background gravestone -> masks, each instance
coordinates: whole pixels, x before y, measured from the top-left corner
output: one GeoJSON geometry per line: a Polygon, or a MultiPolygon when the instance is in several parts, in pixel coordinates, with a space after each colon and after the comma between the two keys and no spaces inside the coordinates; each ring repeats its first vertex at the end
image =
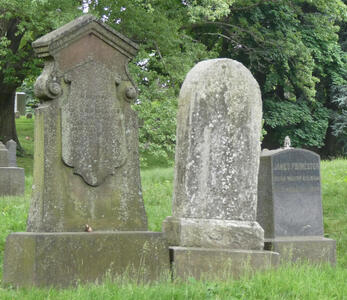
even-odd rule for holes
{"type": "Polygon", "coordinates": [[[8,167],[8,150],[1,141],[0,143],[0,167],[8,167]]]}
{"type": "Polygon", "coordinates": [[[25,115],[26,111],[26,94],[23,92],[16,92],[15,99],[15,112],[18,112],[20,116],[21,115],[25,115]]]}
{"type": "Polygon", "coordinates": [[[10,140],[6,142],[6,147],[8,150],[8,166],[11,167],[17,167],[16,158],[16,145],[17,145],[15,141],[11,140],[10,140]]]}
{"type": "Polygon", "coordinates": [[[18,168],[16,162],[16,144],[12,139],[6,143],[6,148],[1,141],[0,144],[0,196],[16,196],[23,195],[25,190],[25,176],[23,168],[18,168]]]}
{"type": "Polygon", "coordinates": [[[142,197],[138,151],[138,134],[137,115],[131,108],[132,101],[136,98],[136,90],[127,71],[127,63],[137,52],[137,45],[92,16],[85,15],[34,41],[33,46],[38,56],[45,59],[45,66],[35,85],[35,94],[42,102],[35,115],[35,145],[33,191],[27,226],[28,233],[11,234],[7,239],[4,266],[4,282],[14,285],[65,286],[81,282],[102,280],[106,274],[118,275],[133,268],[135,273],[129,275],[138,276],[142,271],[146,280],[158,278],[163,270],[169,268],[169,260],[167,246],[160,233],[147,232],[147,220],[142,197]],[[21,272],[22,264],[28,267],[21,272]]]}
{"type": "Polygon", "coordinates": [[[334,240],[324,238],[320,174],[320,156],[308,150],[288,148],[262,152],[258,180],[258,199],[257,220],[265,230],[265,248],[279,252],[284,259],[301,260],[308,260],[312,262],[330,262],[334,264],[336,260],[335,248],[336,244],[334,240]]]}
{"type": "Polygon", "coordinates": [[[172,255],[177,274],[184,277],[191,275],[199,278],[203,272],[219,276],[224,270],[226,260],[232,259],[230,272],[239,275],[242,263],[249,260],[252,268],[264,268],[279,256],[275,253],[262,251],[264,246],[263,230],[256,221],[257,187],[257,173],[259,162],[261,122],[262,115],[261,96],[258,84],[249,71],[241,63],[228,59],[214,59],[198,63],[188,74],[180,91],[179,108],[177,119],[177,134],[173,204],[173,216],[166,219],[163,224],[163,229],[171,247],[172,255]]]}

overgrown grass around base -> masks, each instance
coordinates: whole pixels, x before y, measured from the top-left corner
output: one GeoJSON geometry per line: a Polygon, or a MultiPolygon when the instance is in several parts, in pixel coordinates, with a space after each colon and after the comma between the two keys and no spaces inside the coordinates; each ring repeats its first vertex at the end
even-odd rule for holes
{"type": "Polygon", "coordinates": [[[107,281],[99,286],[91,285],[79,286],[75,289],[58,290],[54,289],[23,289],[15,290],[0,288],[0,299],[29,299],[33,300],[46,299],[75,299],[88,300],[86,299],[101,300],[130,300],[134,299],[143,300],[192,299],[200,300],[211,299],[279,299],[298,299],[302,300],[311,299],[315,300],[324,299],[339,299],[343,300],[347,292],[347,285],[344,283],[347,276],[347,270],[341,267],[333,268],[329,266],[315,267],[304,265],[299,266],[295,265],[287,265],[275,270],[268,271],[264,273],[258,273],[251,277],[244,277],[239,280],[232,280],[207,282],[191,279],[186,282],[179,281],[179,280],[172,282],[166,279],[152,284],[136,284],[129,281],[125,282],[121,279],[115,282],[107,281]]]}
{"type": "MultiPolygon", "coordinates": [[[[143,300],[170,299],[295,299],[330,299],[347,300],[347,159],[341,159],[330,161],[323,161],[321,167],[323,204],[325,235],[337,240],[337,264],[335,268],[328,265],[318,266],[286,264],[277,269],[255,274],[254,276],[244,277],[238,280],[229,279],[225,281],[199,281],[191,279],[186,282],[177,280],[173,282],[164,277],[162,281],[149,284],[136,284],[129,280],[122,278],[113,282],[108,281],[98,286],[94,285],[81,285],[74,289],[59,290],[53,289],[14,289],[1,287],[2,269],[5,240],[9,233],[25,230],[31,192],[32,178],[32,138],[24,139],[33,131],[32,120],[18,119],[17,123],[20,140],[26,140],[22,145],[27,152],[19,161],[20,166],[27,167],[26,174],[26,192],[24,197],[0,197],[0,299],[30,299],[34,300],[47,299],[107,299],[139,299],[143,300]]],[[[166,216],[171,215],[171,207],[173,172],[173,168],[147,168],[141,172],[143,194],[149,225],[149,230],[160,231],[162,222],[166,216]]]]}
{"type": "Polygon", "coordinates": [[[3,258],[5,244],[6,238],[10,233],[15,232],[21,232],[26,231],[26,223],[31,195],[32,177],[30,176],[26,176],[25,181],[26,186],[25,193],[24,197],[0,197],[0,278],[2,278],[3,258]]]}
{"type": "MultiPolygon", "coordinates": [[[[338,263],[347,268],[347,159],[338,159],[330,161],[322,161],[321,166],[321,174],[323,206],[324,225],[325,235],[327,237],[335,239],[337,243],[337,253],[338,263]]],[[[347,278],[346,280],[346,286],[347,284],[347,278]]]]}
{"type": "Polygon", "coordinates": [[[162,222],[167,216],[171,216],[171,204],[172,192],[173,172],[173,168],[167,168],[161,169],[158,168],[154,169],[145,170],[141,171],[142,186],[146,212],[148,216],[148,224],[149,230],[154,231],[161,231],[162,222]]]}
{"type": "Polygon", "coordinates": [[[33,167],[34,142],[34,119],[27,119],[22,116],[16,120],[16,128],[18,136],[19,141],[24,151],[22,155],[17,157],[17,162],[18,166],[24,168],[26,176],[32,175],[33,167]]]}

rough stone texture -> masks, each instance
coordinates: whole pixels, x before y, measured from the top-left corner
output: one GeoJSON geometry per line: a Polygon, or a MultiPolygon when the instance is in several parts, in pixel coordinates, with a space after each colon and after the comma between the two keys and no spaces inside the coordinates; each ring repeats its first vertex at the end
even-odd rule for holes
{"type": "Polygon", "coordinates": [[[25,176],[24,169],[22,168],[10,167],[4,168],[6,167],[0,167],[0,196],[16,196],[23,195],[25,191],[25,176]]]}
{"type": "Polygon", "coordinates": [[[93,186],[97,186],[104,182],[108,175],[115,175],[115,169],[121,167],[126,163],[127,157],[125,126],[124,122],[125,120],[121,101],[115,101],[117,98],[117,89],[113,72],[98,62],[91,60],[83,63],[66,72],[65,76],[69,77],[71,81],[70,92],[66,103],[63,104],[62,111],[62,126],[64,129],[62,132],[62,153],[63,161],[74,169],[74,174],[80,175],[86,183],[93,186]],[[89,105],[92,101],[93,105],[89,105]]]}
{"type": "Polygon", "coordinates": [[[161,273],[169,270],[169,253],[167,244],[160,233],[147,232],[147,220],[142,197],[139,164],[137,115],[130,107],[137,94],[127,70],[127,64],[137,51],[137,45],[90,15],[85,15],[33,42],[37,55],[45,59],[45,67],[35,84],[35,93],[41,100],[41,105],[36,111],[35,128],[34,177],[32,198],[27,225],[27,233],[10,234],[6,242],[3,283],[17,286],[64,287],[80,283],[102,281],[107,274],[114,276],[129,272],[128,276],[136,280],[152,280],[160,278],[161,273]],[[92,228],[92,232],[82,232],[86,228],[92,228]]]}
{"type": "Polygon", "coordinates": [[[24,169],[16,167],[16,143],[10,139],[6,144],[9,150],[0,142],[0,196],[14,196],[23,195],[25,190],[25,178],[24,169]]]}
{"type": "Polygon", "coordinates": [[[262,250],[264,246],[264,231],[257,222],[207,219],[177,218],[169,217],[163,222],[163,230],[170,245],[179,245],[183,247],[223,248],[232,249],[241,249],[262,250]]]}
{"type": "Polygon", "coordinates": [[[107,276],[113,277],[123,275],[136,281],[146,281],[156,280],[169,272],[169,254],[166,242],[159,233],[143,232],[92,232],[90,233],[15,233],[8,236],[5,250],[3,284],[18,287],[29,287],[33,286],[44,287],[63,287],[74,286],[79,283],[100,282],[107,276]]]}
{"type": "Polygon", "coordinates": [[[186,279],[193,277],[197,279],[207,279],[211,280],[218,279],[227,279],[232,277],[237,278],[248,272],[252,272],[257,270],[265,270],[271,267],[277,266],[279,262],[279,254],[274,252],[266,251],[229,250],[225,249],[197,248],[174,247],[170,247],[171,258],[174,262],[174,276],[186,279]]]}
{"type": "Polygon", "coordinates": [[[307,150],[289,148],[291,149],[280,149],[269,151],[263,151],[261,155],[258,182],[258,197],[257,220],[263,228],[265,232],[266,244],[267,249],[272,249],[279,252],[285,259],[296,260],[308,260],[312,262],[321,262],[326,261],[334,264],[335,260],[335,241],[323,238],[324,231],[323,224],[320,173],[320,160],[319,155],[307,150]]]}
{"type": "Polygon", "coordinates": [[[27,231],[36,232],[53,232],[82,231],[86,222],[95,230],[147,230],[147,220],[142,197],[139,167],[137,114],[131,109],[131,103],[136,96],[136,90],[127,71],[128,60],[137,53],[137,45],[90,15],[85,15],[38,39],[32,44],[38,56],[46,58],[45,67],[35,85],[35,93],[44,103],[36,110],[35,131],[35,153],[33,195],[29,214],[27,231]]]}
{"type": "Polygon", "coordinates": [[[6,147],[8,150],[8,166],[11,167],[17,167],[16,158],[16,145],[17,145],[15,141],[11,140],[10,140],[6,143],[6,147]]]}
{"type": "Polygon", "coordinates": [[[336,263],[336,242],[335,240],[322,237],[312,236],[300,236],[296,237],[281,237],[274,239],[265,239],[265,249],[267,250],[274,251],[280,253],[281,261],[308,262],[314,264],[319,264],[328,262],[333,265],[337,264],[336,263]]]}
{"type": "Polygon", "coordinates": [[[256,81],[249,71],[241,63],[228,59],[215,59],[198,63],[187,75],[180,92],[177,122],[177,134],[173,206],[173,217],[167,217],[163,224],[163,231],[170,245],[180,247],[170,247],[170,254],[175,276],[185,279],[190,277],[212,279],[221,279],[240,275],[248,271],[265,269],[278,264],[278,254],[268,251],[262,251],[264,246],[264,231],[256,221],[257,183],[260,149],[260,138],[262,111],[260,90],[256,81]]]}
{"type": "Polygon", "coordinates": [[[177,217],[249,221],[255,221],[256,215],[257,189],[257,173],[259,164],[261,123],[262,113],[261,94],[258,84],[248,69],[238,62],[230,59],[213,59],[198,63],[188,74],[181,88],[179,99],[179,107],[177,119],[177,142],[175,162],[175,182],[173,202],[173,215],[177,217]]]}
{"type": "Polygon", "coordinates": [[[166,218],[163,229],[172,246],[197,246],[210,248],[263,249],[263,233],[261,227],[256,223],[257,179],[260,149],[260,140],[262,109],[260,90],[258,84],[248,69],[238,62],[230,59],[215,59],[200,62],[188,73],[180,92],[177,122],[177,135],[173,205],[173,218],[166,218]]]}

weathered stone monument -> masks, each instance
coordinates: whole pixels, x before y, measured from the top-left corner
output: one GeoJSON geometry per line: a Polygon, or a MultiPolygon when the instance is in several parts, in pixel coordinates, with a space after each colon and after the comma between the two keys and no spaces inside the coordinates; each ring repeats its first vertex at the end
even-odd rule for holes
{"type": "Polygon", "coordinates": [[[85,15],[35,41],[33,46],[38,56],[45,59],[45,68],[35,84],[35,93],[42,102],[35,115],[35,144],[33,192],[26,233],[16,233],[9,236],[6,243],[3,280],[5,284],[20,286],[66,286],[81,282],[94,282],[102,279],[107,274],[113,276],[128,272],[137,278],[142,274],[144,280],[157,279],[169,266],[169,256],[166,243],[161,234],[147,231],[147,220],[142,197],[139,167],[137,114],[130,107],[137,94],[127,70],[128,61],[136,54],[138,46],[91,15],[85,15]]]}
{"type": "Polygon", "coordinates": [[[264,245],[263,230],[256,221],[257,191],[257,180],[260,150],[260,138],[262,113],[261,94],[258,84],[248,69],[238,62],[228,59],[214,59],[198,63],[188,74],[181,88],[177,121],[177,135],[173,205],[173,216],[166,219],[163,224],[163,229],[170,245],[171,256],[177,275],[182,277],[223,276],[238,275],[248,268],[255,269],[265,268],[277,263],[279,254],[268,251],[263,251],[264,245]]]}
{"type": "Polygon", "coordinates": [[[257,220],[264,229],[265,233],[265,248],[281,253],[281,258],[294,261],[303,260],[315,263],[328,262],[334,264],[336,260],[336,241],[324,237],[320,175],[320,156],[308,150],[291,148],[287,138],[285,148],[270,151],[266,150],[261,153],[258,183],[258,199],[257,220]]]}
{"type": "Polygon", "coordinates": [[[1,141],[0,144],[0,196],[16,196],[23,195],[25,190],[25,178],[24,169],[17,167],[16,158],[16,144],[13,140],[9,140],[6,144],[6,148],[1,141]]]}

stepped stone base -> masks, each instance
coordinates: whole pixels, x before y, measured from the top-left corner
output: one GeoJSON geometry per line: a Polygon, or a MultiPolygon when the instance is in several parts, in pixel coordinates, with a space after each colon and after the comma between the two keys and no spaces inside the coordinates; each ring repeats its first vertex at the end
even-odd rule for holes
{"type": "Polygon", "coordinates": [[[277,252],[280,254],[282,262],[290,261],[295,262],[308,262],[314,264],[329,263],[335,266],[336,262],[336,241],[332,239],[316,236],[307,236],[303,237],[297,236],[299,237],[285,237],[270,239],[265,239],[265,249],[268,250],[277,252]]]}
{"type": "Polygon", "coordinates": [[[23,195],[25,190],[25,177],[24,170],[23,168],[13,167],[0,167],[0,196],[16,196],[23,195]]]}
{"type": "Polygon", "coordinates": [[[127,276],[133,280],[146,282],[159,279],[164,273],[168,273],[170,269],[168,246],[161,233],[147,232],[102,232],[80,233],[75,232],[55,233],[14,233],[9,235],[6,242],[3,275],[3,284],[18,287],[29,287],[33,286],[44,287],[63,287],[74,286],[79,283],[99,283],[107,276],[113,277],[121,275],[127,276]]]}
{"type": "Polygon", "coordinates": [[[170,216],[165,219],[163,223],[163,232],[170,246],[192,247],[203,248],[239,249],[263,250],[264,244],[264,231],[257,222],[247,221],[237,221],[229,220],[209,219],[187,218],[179,218],[170,216]]]}
{"type": "Polygon", "coordinates": [[[265,270],[278,265],[279,263],[279,254],[274,252],[266,251],[244,250],[213,249],[209,248],[171,247],[170,248],[170,255],[175,277],[179,277],[185,279],[192,277],[196,279],[207,279],[211,280],[216,279],[226,279],[232,277],[237,278],[248,272],[253,272],[259,270],[265,270]]]}

